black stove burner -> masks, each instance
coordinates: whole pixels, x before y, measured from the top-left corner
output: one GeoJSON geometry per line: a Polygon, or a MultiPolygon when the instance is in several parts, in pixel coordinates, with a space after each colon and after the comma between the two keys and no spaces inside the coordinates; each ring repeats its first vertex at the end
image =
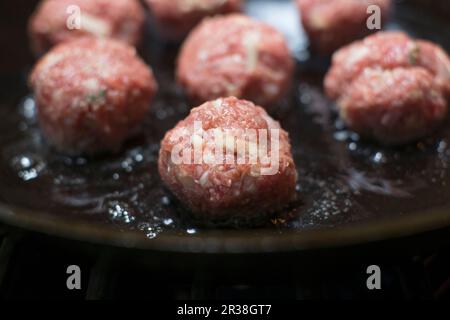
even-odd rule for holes
{"type": "Polygon", "coordinates": [[[270,270],[273,266],[262,267],[258,270],[248,269],[244,266],[239,266],[239,272],[232,268],[225,271],[206,265],[184,270],[171,270],[161,261],[161,265],[135,262],[131,264],[125,255],[114,250],[40,235],[0,226],[0,299],[32,298],[47,299],[123,299],[136,298],[159,299],[217,299],[221,300],[236,299],[381,299],[450,299],[450,293],[450,250],[439,250],[434,253],[416,256],[400,256],[395,258],[349,259],[344,265],[335,266],[316,265],[311,268],[294,262],[289,270],[270,270]],[[371,264],[378,264],[382,271],[382,290],[369,291],[366,286],[366,267],[371,264]],[[71,265],[78,265],[81,270],[81,290],[68,290],[66,286],[67,268],[71,265]]]}

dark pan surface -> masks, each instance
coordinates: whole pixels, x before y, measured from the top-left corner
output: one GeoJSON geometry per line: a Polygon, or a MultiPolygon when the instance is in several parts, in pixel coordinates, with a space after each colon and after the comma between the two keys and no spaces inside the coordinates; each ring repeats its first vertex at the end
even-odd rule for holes
{"type": "MultiPolygon", "coordinates": [[[[265,226],[258,228],[224,229],[204,228],[186,218],[183,209],[162,186],[157,171],[157,158],[159,143],[165,132],[188,114],[188,103],[173,78],[177,46],[162,44],[149,35],[140,53],[153,68],[160,86],[158,97],[153,104],[142,135],[129,143],[122,154],[98,159],[70,158],[54,153],[42,139],[36,124],[34,102],[26,86],[26,77],[32,61],[18,73],[1,77],[0,112],[0,219],[19,226],[67,237],[127,247],[189,252],[259,252],[286,251],[330,247],[405,236],[450,226],[450,127],[448,123],[433,136],[416,144],[398,149],[383,148],[360,140],[337,121],[333,104],[324,97],[321,84],[329,63],[326,59],[310,58],[306,49],[307,43],[301,30],[293,4],[288,1],[254,1],[248,3],[248,13],[275,25],[287,35],[298,60],[298,66],[292,92],[287,98],[268,111],[290,134],[299,175],[298,191],[301,199],[265,226]]],[[[401,3],[397,7],[388,28],[407,30],[411,35],[435,41],[450,51],[450,27],[446,21],[401,3]]]]}

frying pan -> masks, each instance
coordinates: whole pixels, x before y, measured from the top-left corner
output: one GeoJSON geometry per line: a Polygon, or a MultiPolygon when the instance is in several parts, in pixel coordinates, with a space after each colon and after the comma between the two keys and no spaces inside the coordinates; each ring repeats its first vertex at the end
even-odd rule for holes
{"type": "MultiPolygon", "coordinates": [[[[300,252],[385,241],[438,231],[447,237],[450,224],[450,126],[448,122],[432,136],[414,144],[399,148],[386,148],[360,140],[343,126],[337,117],[333,103],[324,96],[322,88],[323,77],[329,66],[330,59],[309,54],[307,39],[300,25],[295,7],[290,1],[262,0],[248,0],[246,10],[248,14],[274,25],[286,34],[297,62],[297,70],[290,95],[267,111],[289,132],[299,176],[298,192],[300,201],[292,204],[266,225],[256,228],[206,228],[191,220],[185,210],[162,185],[157,172],[157,158],[159,142],[166,131],[187,115],[190,105],[173,79],[178,46],[159,39],[148,29],[139,54],[152,66],[161,88],[146,121],[142,135],[129,142],[121,154],[96,158],[70,158],[53,152],[41,137],[36,122],[34,101],[26,85],[26,78],[34,61],[27,49],[26,22],[37,1],[22,1],[3,2],[1,26],[2,39],[0,91],[0,221],[19,227],[62,237],[123,248],[131,248],[153,252],[196,253],[269,253],[300,252]]],[[[404,30],[413,36],[435,41],[450,52],[450,26],[448,22],[446,1],[395,2],[395,8],[387,28],[404,30]]]]}

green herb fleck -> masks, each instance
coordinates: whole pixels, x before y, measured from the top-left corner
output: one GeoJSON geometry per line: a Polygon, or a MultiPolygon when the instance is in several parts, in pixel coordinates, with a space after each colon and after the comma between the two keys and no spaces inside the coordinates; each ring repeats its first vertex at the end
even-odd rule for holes
{"type": "Polygon", "coordinates": [[[106,96],[106,90],[103,89],[94,94],[91,94],[86,97],[86,100],[89,102],[87,103],[93,104],[103,102],[106,96]]]}
{"type": "Polygon", "coordinates": [[[416,43],[414,43],[414,45],[412,49],[411,48],[408,54],[409,63],[412,65],[416,65],[418,62],[419,57],[420,53],[420,46],[416,43]]]}

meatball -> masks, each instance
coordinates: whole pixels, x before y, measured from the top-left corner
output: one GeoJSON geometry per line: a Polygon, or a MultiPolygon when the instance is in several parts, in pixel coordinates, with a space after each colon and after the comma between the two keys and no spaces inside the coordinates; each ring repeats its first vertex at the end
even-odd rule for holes
{"type": "Polygon", "coordinates": [[[430,73],[422,68],[413,67],[409,69],[401,68],[395,68],[390,70],[374,69],[366,69],[361,75],[356,78],[354,84],[339,101],[340,114],[345,123],[354,130],[365,136],[371,137],[386,144],[395,145],[413,141],[427,134],[433,129],[444,119],[447,112],[447,106],[446,101],[430,73]]]}
{"type": "Polygon", "coordinates": [[[333,99],[337,100],[337,105],[340,115],[349,128],[356,132],[385,144],[394,145],[410,142],[430,133],[436,126],[440,124],[447,114],[447,101],[450,96],[450,60],[446,53],[438,46],[426,41],[412,39],[402,32],[380,32],[341,49],[334,54],[332,66],[325,78],[325,89],[328,96],[333,99]]]}
{"type": "Polygon", "coordinates": [[[153,19],[159,32],[166,38],[170,40],[179,40],[183,38],[205,17],[219,14],[223,14],[241,11],[242,5],[242,0],[155,0],[145,0],[148,5],[153,16],[153,19]]]}
{"type": "Polygon", "coordinates": [[[374,68],[391,69],[397,67],[410,68],[415,66],[423,68],[432,74],[437,84],[441,87],[444,94],[450,98],[450,60],[446,52],[438,46],[428,41],[412,39],[406,34],[402,32],[380,32],[353,43],[339,50],[333,55],[332,66],[325,79],[325,88],[329,96],[334,99],[338,98],[360,73],[367,68],[374,68]]]}
{"type": "Polygon", "coordinates": [[[73,155],[98,153],[108,151],[113,152],[118,151],[123,141],[137,130],[147,112],[151,100],[155,93],[157,86],[150,68],[137,56],[134,48],[120,41],[90,37],[85,37],[57,45],[45,55],[41,59],[34,68],[29,81],[34,93],[37,106],[39,123],[45,137],[59,151],[73,155]]]}
{"type": "Polygon", "coordinates": [[[230,97],[207,102],[191,111],[190,115],[167,133],[161,144],[159,159],[159,172],[163,181],[173,194],[193,212],[195,216],[210,222],[250,222],[261,221],[269,217],[294,199],[297,176],[287,132],[260,107],[255,106],[252,102],[230,97]]]}
{"type": "Polygon", "coordinates": [[[56,44],[72,39],[88,35],[99,37],[111,37],[122,40],[132,45],[136,45],[139,42],[144,21],[145,16],[144,11],[138,0],[42,0],[38,7],[32,16],[29,23],[29,32],[33,51],[39,55],[45,52],[56,44]],[[76,11],[71,11],[76,5],[80,10],[80,29],[75,28],[74,22],[76,22],[76,11]]]}
{"type": "Polygon", "coordinates": [[[194,101],[199,103],[225,96],[234,96],[252,101],[259,105],[266,106],[275,102],[283,96],[289,88],[293,72],[294,63],[283,35],[270,26],[239,14],[228,15],[205,19],[188,37],[182,47],[178,62],[177,75],[178,80],[185,89],[189,97],[194,101]]]}
{"type": "Polygon", "coordinates": [[[376,5],[380,8],[382,23],[388,18],[391,0],[297,0],[297,4],[300,11],[303,26],[308,35],[312,49],[322,54],[330,54],[339,48],[370,33],[366,23],[370,15],[366,12],[370,5],[376,5]]]}

